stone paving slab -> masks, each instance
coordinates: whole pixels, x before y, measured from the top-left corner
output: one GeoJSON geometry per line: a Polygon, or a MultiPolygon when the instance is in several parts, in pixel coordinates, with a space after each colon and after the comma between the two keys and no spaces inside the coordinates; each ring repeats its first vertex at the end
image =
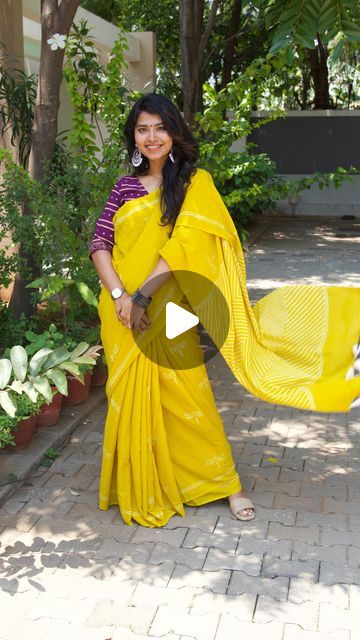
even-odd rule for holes
{"type": "Polygon", "coordinates": [[[14,494],[23,483],[39,466],[44,459],[49,448],[60,449],[68,442],[70,436],[78,426],[104,399],[104,389],[92,389],[91,394],[86,402],[80,405],[72,407],[65,407],[62,411],[58,423],[52,427],[43,427],[37,428],[29,447],[21,451],[8,453],[0,448],[0,506],[14,494]],[[14,481],[9,482],[9,476],[14,477],[14,481]]]}
{"type": "MultiPolygon", "coordinates": [[[[226,499],[195,508],[186,507],[186,517],[175,516],[161,530],[125,525],[115,504],[105,512],[98,509],[98,486],[105,407],[103,390],[92,394],[89,404],[78,407],[77,422],[63,419],[63,440],[43,447],[57,446],[62,452],[50,468],[38,466],[45,452],[38,452],[38,464],[34,457],[34,447],[29,453],[1,455],[2,479],[7,478],[4,462],[9,457],[20,482],[2,497],[0,508],[0,640],[22,640],[25,635],[35,640],[140,640],[161,638],[165,640],[330,640],[356,640],[360,631],[360,515],[358,498],[360,487],[360,410],[346,414],[320,414],[263,403],[241,388],[218,356],[207,365],[214,392],[242,482],[257,507],[257,519],[251,522],[239,522],[231,516],[226,499]]],[[[315,252],[324,260],[308,261],[303,281],[324,278],[331,271],[341,283],[347,273],[350,283],[358,284],[358,270],[353,260],[359,248],[356,233],[338,237],[337,228],[351,225],[342,221],[326,221],[263,219],[248,257],[249,287],[253,300],[258,296],[261,282],[267,292],[269,271],[275,283],[299,278],[303,254],[315,252]]]]}

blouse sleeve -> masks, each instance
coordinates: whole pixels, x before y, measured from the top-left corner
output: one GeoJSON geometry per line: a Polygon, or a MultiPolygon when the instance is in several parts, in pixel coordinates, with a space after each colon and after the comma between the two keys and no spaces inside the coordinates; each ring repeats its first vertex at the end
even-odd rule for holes
{"type": "Polygon", "coordinates": [[[114,186],[110,194],[104,209],[97,221],[91,245],[89,251],[89,255],[91,259],[92,254],[99,250],[108,250],[111,254],[114,244],[114,231],[113,218],[122,203],[119,187],[120,180],[114,186]]]}

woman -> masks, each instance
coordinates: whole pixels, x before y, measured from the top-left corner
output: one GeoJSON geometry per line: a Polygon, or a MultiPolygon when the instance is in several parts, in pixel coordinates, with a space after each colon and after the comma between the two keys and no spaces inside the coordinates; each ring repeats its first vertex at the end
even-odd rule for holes
{"type": "Polygon", "coordinates": [[[254,505],[244,495],[209,383],[204,364],[183,370],[183,356],[200,349],[196,327],[182,334],[182,350],[176,349],[164,334],[164,310],[169,300],[195,313],[217,345],[216,321],[209,305],[210,293],[186,286],[184,274],[194,272],[215,283],[226,299],[230,316],[230,328],[221,352],[237,379],[250,391],[270,402],[323,411],[347,411],[360,391],[360,379],[354,376],[355,355],[352,350],[360,335],[360,289],[323,287],[284,287],[265,297],[252,309],[246,291],[244,259],[235,226],[208,172],[195,168],[199,151],[177,108],[164,96],[149,94],[136,102],[129,115],[125,129],[128,152],[135,169],[135,175],[122,177],[113,190],[96,227],[91,250],[92,259],[103,284],[99,305],[102,341],[109,370],[107,393],[109,404],[105,427],[99,505],[101,510],[118,503],[125,523],[136,521],[145,526],[164,526],[174,513],[184,515],[184,504],[195,506],[228,496],[232,515],[241,520],[254,519],[254,505]]]}

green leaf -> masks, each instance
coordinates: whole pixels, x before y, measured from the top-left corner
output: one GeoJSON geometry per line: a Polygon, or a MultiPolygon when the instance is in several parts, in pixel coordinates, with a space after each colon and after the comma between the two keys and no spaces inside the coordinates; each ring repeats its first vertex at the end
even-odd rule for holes
{"type": "MultiPolygon", "coordinates": [[[[318,3],[312,2],[311,0],[307,0],[305,7],[306,11],[310,14],[314,21],[318,24],[319,17],[321,9],[318,3]]],[[[331,0],[332,3],[333,0],[331,0]]]]}
{"type": "Polygon", "coordinates": [[[32,402],[36,402],[38,398],[38,392],[30,381],[26,381],[23,385],[23,390],[32,402]]]}
{"type": "Polygon", "coordinates": [[[65,346],[60,346],[51,353],[46,360],[43,366],[43,372],[58,365],[62,362],[69,359],[69,352],[65,346]]]}
{"type": "Polygon", "coordinates": [[[98,308],[98,301],[92,290],[90,289],[86,283],[76,281],[75,284],[80,294],[86,303],[97,308],[98,308]]]}
{"type": "Polygon", "coordinates": [[[78,365],[73,362],[67,361],[59,365],[59,369],[67,371],[72,374],[75,375],[79,375],[80,371],[78,365]]]}
{"type": "Polygon", "coordinates": [[[15,417],[16,409],[17,408],[15,404],[7,391],[0,391],[0,405],[4,410],[11,418],[15,417]]]}
{"type": "Polygon", "coordinates": [[[42,299],[46,299],[51,296],[60,292],[65,288],[70,286],[74,284],[73,280],[65,278],[58,276],[48,276],[36,280],[27,285],[26,284],[26,288],[39,288],[43,289],[43,295],[42,299]]]}
{"type": "Polygon", "coordinates": [[[4,389],[7,385],[10,379],[12,371],[12,365],[10,360],[6,358],[2,358],[0,361],[0,389],[4,389]]]}
{"type": "Polygon", "coordinates": [[[297,42],[306,48],[311,49],[315,49],[316,47],[316,43],[315,45],[314,41],[309,38],[299,34],[299,33],[295,35],[295,38],[297,42]]]}
{"type": "Polygon", "coordinates": [[[72,360],[78,356],[79,356],[85,353],[85,351],[89,348],[89,344],[84,342],[80,342],[76,347],[69,355],[70,356],[72,360]]]}
{"type": "Polygon", "coordinates": [[[281,50],[287,43],[287,39],[285,38],[274,42],[269,51],[269,53],[274,54],[281,50]]]}
{"type": "Polygon", "coordinates": [[[94,358],[87,356],[79,356],[73,361],[77,364],[81,364],[94,365],[96,364],[96,360],[94,358]]]}
{"type": "Polygon", "coordinates": [[[321,33],[325,32],[325,31],[333,26],[333,25],[338,23],[337,16],[336,8],[332,6],[326,10],[322,11],[319,18],[319,22],[318,27],[321,33]]]}
{"type": "Polygon", "coordinates": [[[84,384],[84,374],[80,372],[78,373],[80,374],[71,373],[71,377],[75,378],[77,380],[83,384],[84,384]]]}
{"type": "Polygon", "coordinates": [[[42,366],[46,361],[48,357],[54,350],[47,348],[41,348],[38,352],[34,354],[30,361],[29,366],[29,373],[34,376],[36,376],[40,370],[42,366]]]}
{"type": "Polygon", "coordinates": [[[52,400],[53,395],[52,394],[51,386],[48,380],[45,376],[37,376],[35,377],[31,377],[31,381],[36,390],[50,403],[52,400]]]}
{"type": "Polygon", "coordinates": [[[9,389],[19,394],[20,395],[22,395],[23,391],[23,383],[18,380],[14,380],[10,386],[9,389]]]}
{"type": "Polygon", "coordinates": [[[329,57],[329,60],[333,63],[337,62],[343,50],[344,45],[344,41],[342,38],[337,44],[329,57]]]}
{"type": "Polygon", "coordinates": [[[26,351],[21,345],[15,345],[10,350],[10,359],[12,364],[14,375],[16,378],[22,382],[24,381],[27,373],[28,356],[26,351]]]}
{"type": "Polygon", "coordinates": [[[90,346],[88,350],[82,355],[87,356],[88,356],[92,358],[95,358],[99,356],[100,354],[99,352],[103,350],[103,346],[101,344],[97,344],[99,345],[90,346]]]}
{"type": "Polygon", "coordinates": [[[291,66],[293,64],[294,60],[294,52],[292,47],[290,46],[288,46],[284,51],[284,57],[285,63],[289,66],[291,66]]]}
{"type": "Polygon", "coordinates": [[[51,369],[46,372],[46,376],[52,381],[60,393],[67,396],[68,390],[67,377],[63,372],[58,369],[51,369]]]}
{"type": "Polygon", "coordinates": [[[280,20],[279,18],[280,23],[284,23],[287,21],[291,21],[298,14],[299,8],[297,3],[295,3],[283,12],[281,13],[280,20]]]}

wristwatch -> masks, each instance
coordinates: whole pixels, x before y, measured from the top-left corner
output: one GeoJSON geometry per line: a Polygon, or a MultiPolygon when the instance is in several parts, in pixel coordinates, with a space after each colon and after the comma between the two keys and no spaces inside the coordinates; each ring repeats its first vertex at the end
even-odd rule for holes
{"type": "Polygon", "coordinates": [[[111,292],[111,296],[113,300],[116,300],[120,298],[124,291],[124,290],[118,287],[115,287],[111,292]]]}

